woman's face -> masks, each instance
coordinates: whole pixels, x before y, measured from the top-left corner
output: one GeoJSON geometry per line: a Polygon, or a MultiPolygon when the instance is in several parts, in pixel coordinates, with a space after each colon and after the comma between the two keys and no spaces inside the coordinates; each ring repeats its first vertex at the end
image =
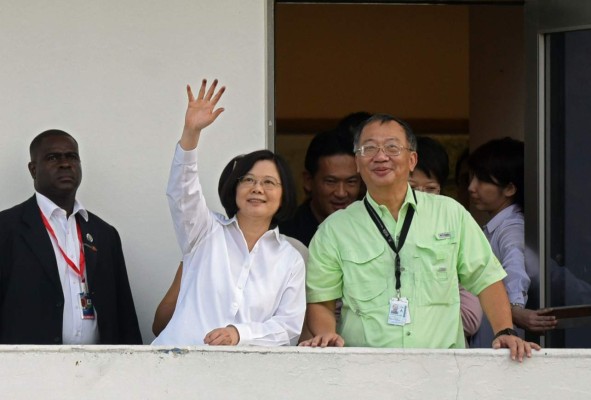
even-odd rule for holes
{"type": "Polygon", "coordinates": [[[240,217],[261,218],[271,220],[281,206],[282,192],[281,180],[275,163],[270,160],[260,160],[255,163],[251,169],[240,179],[236,189],[236,202],[238,209],[237,215],[240,217]]]}
{"type": "Polygon", "coordinates": [[[501,187],[489,182],[481,181],[474,175],[471,179],[468,189],[470,196],[470,200],[473,206],[478,210],[486,212],[493,216],[512,204],[515,193],[515,188],[513,184],[510,184],[506,187],[501,187]]]}
{"type": "Polygon", "coordinates": [[[441,190],[441,186],[436,179],[428,177],[422,170],[417,168],[410,174],[409,181],[410,186],[414,189],[420,191],[428,193],[436,194],[440,194],[441,190]]]}

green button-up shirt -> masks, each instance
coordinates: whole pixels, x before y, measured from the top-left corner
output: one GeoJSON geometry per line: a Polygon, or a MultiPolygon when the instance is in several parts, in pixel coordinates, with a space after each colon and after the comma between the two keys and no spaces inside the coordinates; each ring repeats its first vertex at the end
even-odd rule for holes
{"type": "Polygon", "coordinates": [[[400,252],[401,262],[401,296],[408,299],[411,322],[403,326],[388,325],[389,301],[395,296],[394,253],[371,219],[362,201],[357,201],[344,210],[334,213],[321,224],[310,245],[307,275],[307,302],[314,303],[343,298],[342,314],[337,329],[347,346],[407,348],[463,348],[465,344],[460,312],[459,283],[476,295],[493,283],[502,280],[506,274],[494,255],[484,234],[472,217],[459,203],[448,197],[416,192],[416,203],[409,186],[397,222],[386,207],[378,205],[368,194],[367,198],[397,243],[408,207],[415,207],[415,213],[405,242],[400,252]]]}

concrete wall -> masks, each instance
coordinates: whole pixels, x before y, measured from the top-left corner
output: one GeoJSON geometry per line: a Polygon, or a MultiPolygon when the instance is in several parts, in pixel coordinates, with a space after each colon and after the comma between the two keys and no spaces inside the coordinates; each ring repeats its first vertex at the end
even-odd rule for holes
{"type": "Polygon", "coordinates": [[[0,351],[0,397],[4,399],[26,399],[33,398],[56,399],[193,399],[369,399],[373,398],[481,400],[514,399],[589,399],[591,395],[591,381],[589,377],[591,350],[566,350],[546,349],[520,364],[510,361],[507,350],[461,350],[455,351],[395,350],[351,348],[341,349],[314,349],[288,348],[282,349],[234,348],[157,349],[149,347],[67,347],[1,346],[0,351]]]}
{"type": "Polygon", "coordinates": [[[218,78],[228,89],[221,103],[227,110],[202,138],[200,165],[207,199],[212,207],[221,211],[216,192],[218,177],[225,163],[236,154],[266,147],[266,109],[267,63],[266,0],[171,0],[163,2],[142,0],[52,1],[3,1],[0,7],[0,92],[0,210],[21,202],[33,194],[32,181],[27,170],[28,146],[35,135],[48,128],[61,128],[71,133],[79,141],[84,177],[77,196],[86,207],[114,225],[121,234],[144,341],[152,340],[150,328],[155,308],[171,282],[181,257],[173,232],[165,195],[166,182],[175,144],[181,133],[186,103],[185,84],[190,83],[198,88],[201,78],[218,78]]]}

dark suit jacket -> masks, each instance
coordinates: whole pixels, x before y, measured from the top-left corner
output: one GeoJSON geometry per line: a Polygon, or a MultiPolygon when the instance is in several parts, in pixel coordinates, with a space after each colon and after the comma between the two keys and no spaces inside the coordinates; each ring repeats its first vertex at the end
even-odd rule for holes
{"type": "MultiPolygon", "coordinates": [[[[23,203],[0,213],[0,344],[61,344],[64,300],[55,255],[50,238],[42,222],[35,195],[23,203]]],[[[83,243],[88,243],[87,234],[92,235],[95,251],[84,245],[87,279],[98,318],[98,326],[101,344],[141,344],[142,342],[119,236],[116,229],[89,212],[89,221],[77,216],[82,232],[83,243]]]]}
{"type": "Polygon", "coordinates": [[[279,231],[283,234],[297,239],[307,247],[308,247],[312,239],[318,228],[319,224],[311,209],[309,198],[297,208],[294,216],[290,219],[279,224],[279,231]]]}

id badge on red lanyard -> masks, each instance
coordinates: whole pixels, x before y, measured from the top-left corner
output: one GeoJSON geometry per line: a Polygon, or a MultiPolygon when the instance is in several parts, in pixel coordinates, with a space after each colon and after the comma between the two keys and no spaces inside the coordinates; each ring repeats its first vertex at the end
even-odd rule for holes
{"type": "Polygon", "coordinates": [[[76,222],[77,233],[79,242],[79,266],[76,265],[67,255],[62,248],[54,231],[46,217],[40,209],[40,212],[43,223],[51,237],[54,239],[61,254],[64,259],[73,272],[79,277],[80,287],[79,297],[81,309],[81,319],[95,319],[95,313],[93,303],[89,292],[84,273],[85,273],[85,255],[83,249],[82,237],[79,223],[76,222]]]}

